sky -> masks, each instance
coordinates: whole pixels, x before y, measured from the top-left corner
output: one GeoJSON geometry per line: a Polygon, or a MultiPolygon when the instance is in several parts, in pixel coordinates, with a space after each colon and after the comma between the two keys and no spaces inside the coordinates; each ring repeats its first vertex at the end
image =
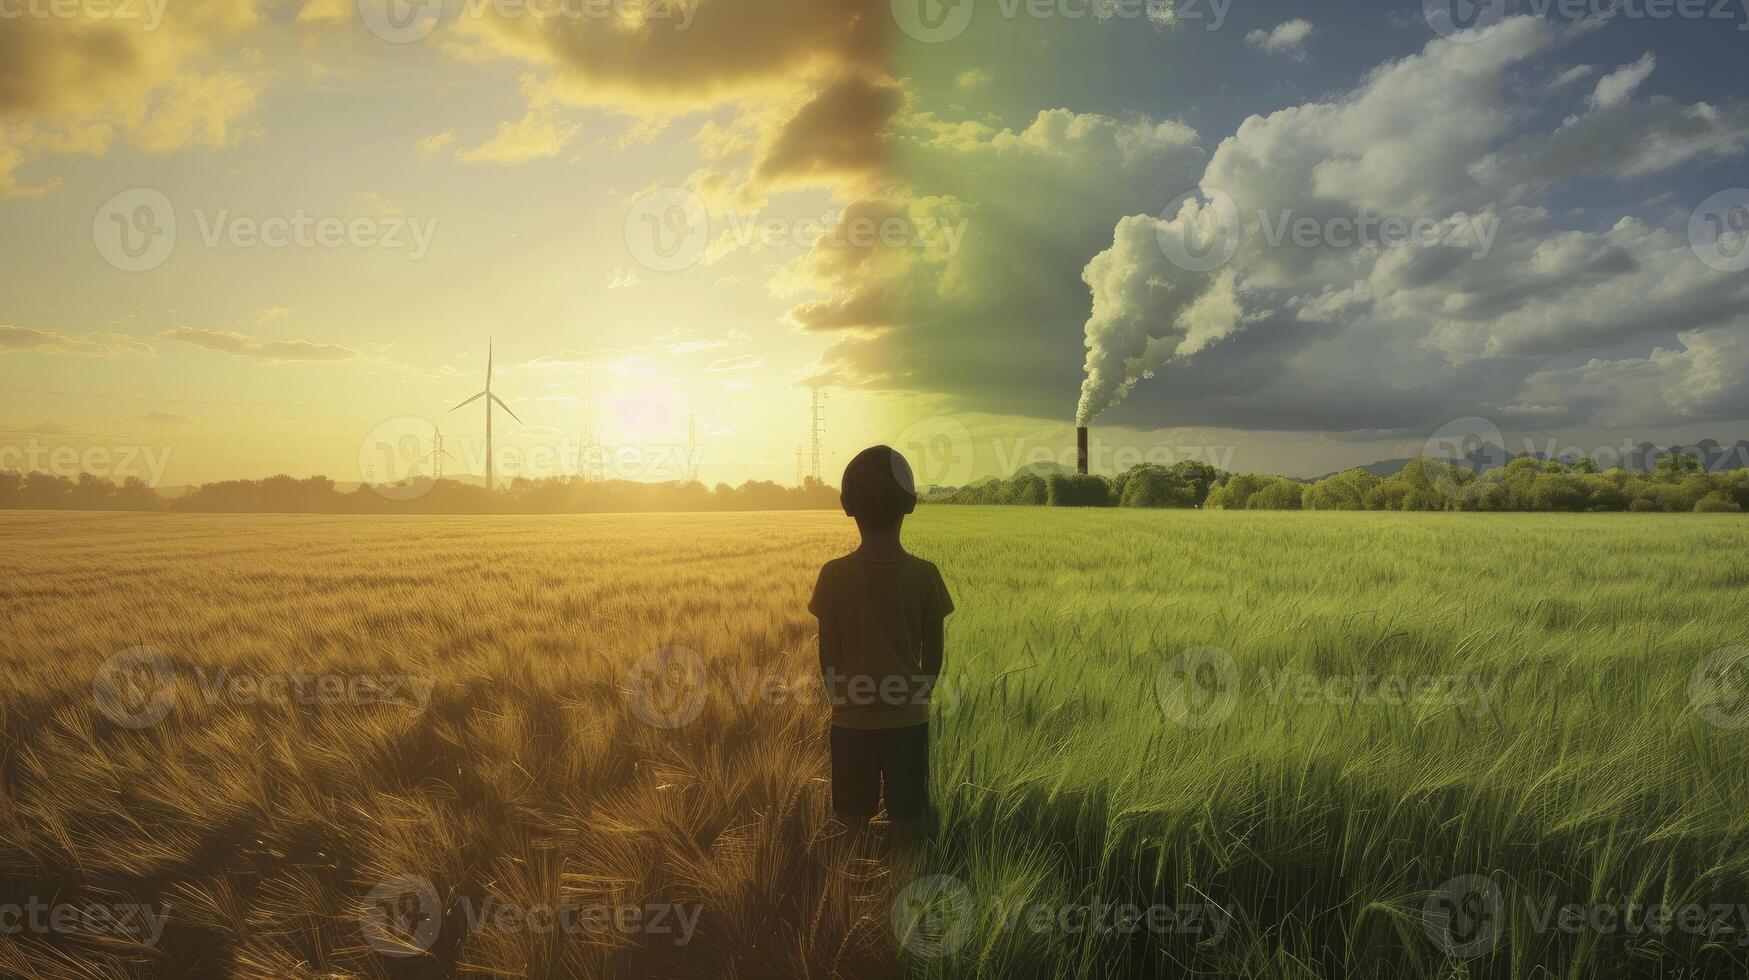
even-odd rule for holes
{"type": "Polygon", "coordinates": [[[0,0],[0,466],[137,475],[163,486],[283,473],[380,480],[423,468],[441,431],[448,475],[484,469],[485,400],[450,410],[483,388],[490,343],[498,476],[573,475],[585,445],[604,448],[604,476],[795,481],[819,390],[823,473],[829,481],[861,446],[883,441],[907,452],[924,483],[959,484],[1045,458],[1071,462],[1077,418],[1091,425],[1096,469],[1195,457],[1230,469],[1306,476],[1420,452],[1452,432],[1480,433],[1512,449],[1616,454],[1629,445],[1749,437],[1749,281],[1745,2],[1532,0],[1471,10],[1466,0],[1325,5],[1207,0],[443,0],[0,0]]]}

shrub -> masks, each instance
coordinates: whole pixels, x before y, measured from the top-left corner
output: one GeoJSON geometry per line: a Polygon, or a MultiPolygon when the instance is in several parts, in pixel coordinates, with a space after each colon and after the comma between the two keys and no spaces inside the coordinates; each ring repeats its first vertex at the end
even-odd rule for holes
{"type": "Polygon", "coordinates": [[[1701,513],[1740,513],[1742,508],[1728,491],[1719,490],[1702,497],[1694,506],[1694,512],[1701,513]]]}
{"type": "Polygon", "coordinates": [[[1205,506],[1220,509],[1299,509],[1301,484],[1282,477],[1259,474],[1235,474],[1210,491],[1205,506]]]}
{"type": "Polygon", "coordinates": [[[1367,495],[1381,483],[1381,478],[1364,469],[1355,468],[1332,475],[1305,487],[1302,496],[1302,504],[1306,509],[1325,510],[1360,510],[1365,508],[1367,495]]]}
{"type": "Polygon", "coordinates": [[[1047,503],[1051,506],[1111,506],[1112,502],[1109,483],[1102,477],[1094,474],[1052,474],[1047,481],[1047,503]]]}
{"type": "Polygon", "coordinates": [[[1163,508],[1195,506],[1195,488],[1166,468],[1145,464],[1133,468],[1125,473],[1115,489],[1119,505],[1126,507],[1163,508]]]}
{"type": "Polygon", "coordinates": [[[997,489],[995,502],[1003,504],[1020,505],[1044,505],[1048,499],[1047,480],[1031,472],[1020,472],[1009,480],[1002,482],[997,489]]]}

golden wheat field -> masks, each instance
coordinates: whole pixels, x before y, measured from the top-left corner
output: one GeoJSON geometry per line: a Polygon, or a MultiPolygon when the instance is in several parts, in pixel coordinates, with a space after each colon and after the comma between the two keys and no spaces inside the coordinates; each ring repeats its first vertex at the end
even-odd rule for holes
{"type": "Polygon", "coordinates": [[[5,689],[0,705],[0,883],[22,909],[0,931],[0,976],[490,977],[1073,976],[1419,977],[1742,976],[1749,948],[1749,700],[1741,677],[1749,524],[1703,516],[1221,513],[929,507],[906,526],[911,547],[940,564],[956,596],[933,732],[934,837],[919,869],[897,865],[881,839],[851,851],[828,809],[825,728],[807,597],[818,564],[855,546],[855,527],[838,513],[422,518],[31,513],[4,515],[5,689]],[[1627,902],[1699,910],[1696,922],[1662,932],[1560,928],[1553,909],[1627,902]],[[1234,674],[1206,692],[1172,687],[1171,667],[1189,653],[1234,674]],[[1409,698],[1353,696],[1378,677],[1432,681],[1409,698]],[[1086,928],[1117,904],[1149,911],[1143,930],[1086,928]]]}
{"type": "Polygon", "coordinates": [[[165,911],[159,941],[97,932],[0,941],[0,974],[11,976],[128,975],[364,976],[853,975],[889,965],[882,888],[874,863],[825,872],[828,834],[821,707],[714,700],[684,733],[648,724],[627,709],[626,668],[643,653],[672,643],[744,665],[806,676],[812,621],[803,608],[818,562],[851,546],[854,529],[834,515],[392,519],[29,514],[6,516],[5,806],[0,808],[0,864],[10,893],[145,904],[165,911]],[[175,701],[159,721],[133,730],[110,723],[93,700],[93,674],[114,652],[142,646],[160,649],[174,667],[175,701]],[[433,883],[445,926],[421,956],[386,956],[362,930],[358,904],[378,886],[409,876],[433,883]],[[517,908],[642,909],[673,903],[666,934],[616,928],[553,930],[469,924],[465,901],[490,897],[517,908]],[[323,700],[319,680],[252,695],[213,678],[224,676],[375,678],[374,693],[323,700]],[[397,676],[432,681],[423,710],[414,681],[389,690],[397,676]],[[683,915],[695,914],[694,934],[680,939],[683,915]]]}

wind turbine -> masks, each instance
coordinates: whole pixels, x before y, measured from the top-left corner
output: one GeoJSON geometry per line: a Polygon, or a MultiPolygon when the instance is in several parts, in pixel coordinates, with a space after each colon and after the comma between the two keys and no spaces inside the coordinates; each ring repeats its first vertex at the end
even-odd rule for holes
{"type": "Polygon", "coordinates": [[[509,407],[491,391],[492,369],[492,348],[489,340],[488,353],[488,365],[485,389],[452,408],[453,411],[482,398],[486,399],[486,418],[485,439],[486,443],[485,482],[488,490],[493,489],[492,414],[492,407],[494,403],[511,415],[517,422],[522,422],[509,407]]]}

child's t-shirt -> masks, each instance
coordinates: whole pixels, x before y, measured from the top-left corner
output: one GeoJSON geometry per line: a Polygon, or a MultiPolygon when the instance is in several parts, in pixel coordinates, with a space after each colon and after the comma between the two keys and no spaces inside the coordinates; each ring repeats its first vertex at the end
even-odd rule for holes
{"type": "Polygon", "coordinates": [[[935,565],[914,555],[884,562],[844,555],[823,565],[807,609],[823,622],[834,619],[841,657],[830,674],[834,726],[858,729],[885,729],[927,723],[929,682],[923,677],[921,654],[926,621],[945,618],[954,607],[941,575],[935,565]]]}

